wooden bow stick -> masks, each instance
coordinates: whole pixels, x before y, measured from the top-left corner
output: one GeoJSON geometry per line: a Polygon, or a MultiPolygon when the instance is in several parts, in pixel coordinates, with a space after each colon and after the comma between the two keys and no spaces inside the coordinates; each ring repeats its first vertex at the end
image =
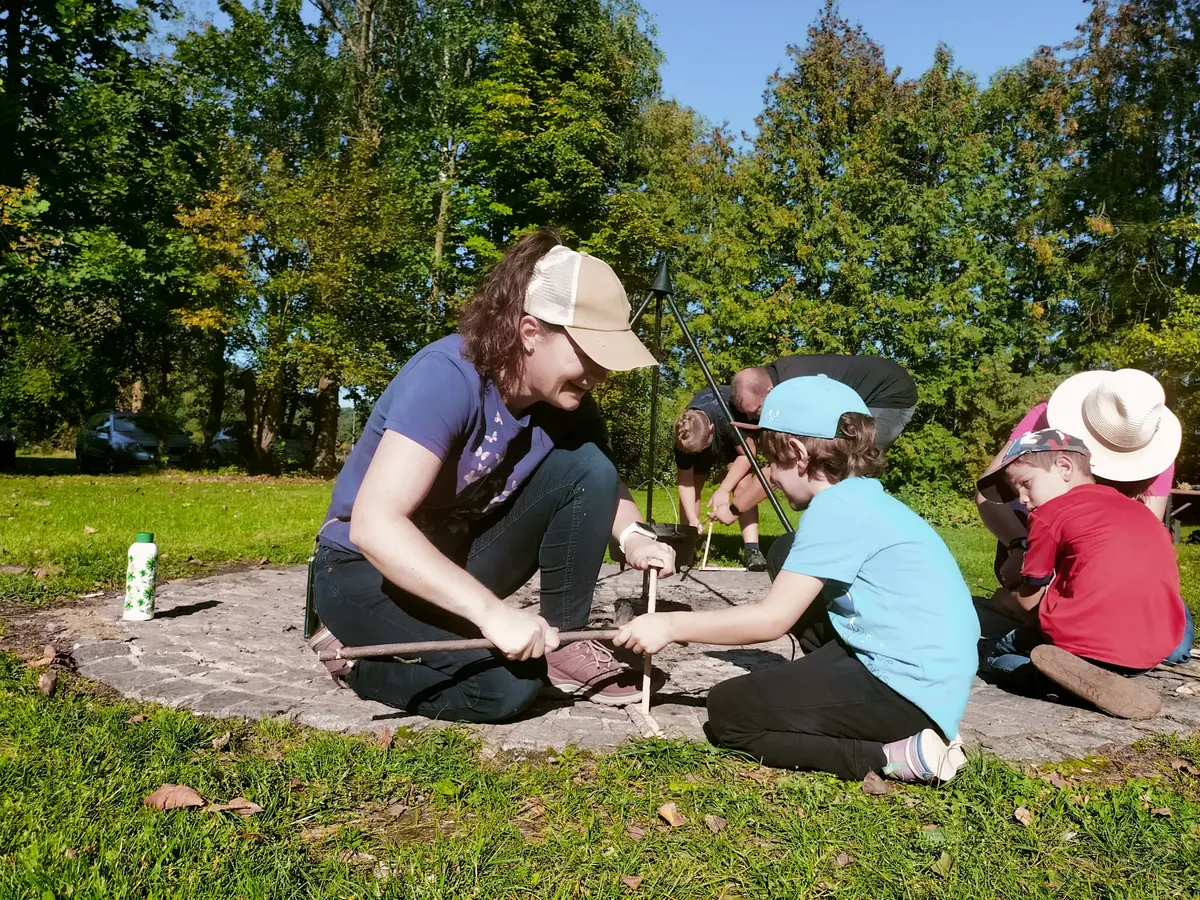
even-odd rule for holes
{"type": "MultiPolygon", "coordinates": [[[[646,717],[650,716],[652,662],[652,655],[648,653],[644,657],[642,704],[642,712],[646,717]]],[[[647,614],[653,614],[656,610],[656,605],[658,570],[652,567],[648,571],[648,593],[647,614]]]]}
{"type": "MultiPolygon", "coordinates": [[[[320,652],[317,657],[321,662],[339,659],[353,659],[407,655],[421,653],[491,649],[495,649],[495,645],[487,639],[452,639],[433,641],[371,645],[356,647],[345,647],[320,652]]],[[[616,629],[561,632],[559,636],[560,645],[574,642],[590,640],[611,640],[618,634],[616,629]]]]}

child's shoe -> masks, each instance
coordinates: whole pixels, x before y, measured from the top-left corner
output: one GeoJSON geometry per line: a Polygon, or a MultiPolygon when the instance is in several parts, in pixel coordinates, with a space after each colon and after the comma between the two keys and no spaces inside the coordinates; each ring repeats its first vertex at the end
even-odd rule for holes
{"type": "Polygon", "coordinates": [[[1093,704],[1106,713],[1124,719],[1149,719],[1161,712],[1161,698],[1153,691],[1124,676],[1097,666],[1059,647],[1049,644],[1044,644],[1033,648],[1030,658],[1035,668],[1045,676],[1071,693],[1093,704]]]}
{"type": "Polygon", "coordinates": [[[951,780],[966,760],[961,741],[957,736],[947,745],[933,729],[925,729],[911,737],[886,744],[884,750],[887,761],[882,771],[885,776],[908,782],[946,782],[951,780]]]}

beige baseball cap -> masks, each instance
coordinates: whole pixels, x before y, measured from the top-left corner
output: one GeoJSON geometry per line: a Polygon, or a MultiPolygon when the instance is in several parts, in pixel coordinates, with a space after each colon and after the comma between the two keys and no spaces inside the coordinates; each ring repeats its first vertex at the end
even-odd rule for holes
{"type": "Polygon", "coordinates": [[[612,268],[597,258],[558,244],[537,262],[525,295],[524,311],[550,324],[562,326],[580,348],[598,365],[610,371],[623,371],[658,365],[656,361],[630,328],[631,308],[622,284],[612,268]]]}

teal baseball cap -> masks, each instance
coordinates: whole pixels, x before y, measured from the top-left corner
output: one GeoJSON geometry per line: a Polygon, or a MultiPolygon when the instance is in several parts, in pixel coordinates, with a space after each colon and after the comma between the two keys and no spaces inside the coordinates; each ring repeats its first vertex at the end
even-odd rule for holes
{"type": "Polygon", "coordinates": [[[854,412],[870,417],[870,411],[859,394],[849,386],[823,375],[789,378],[776,386],[766,395],[757,426],[734,422],[737,427],[749,430],[765,429],[796,435],[831,439],[837,437],[839,419],[845,412],[854,412]]]}

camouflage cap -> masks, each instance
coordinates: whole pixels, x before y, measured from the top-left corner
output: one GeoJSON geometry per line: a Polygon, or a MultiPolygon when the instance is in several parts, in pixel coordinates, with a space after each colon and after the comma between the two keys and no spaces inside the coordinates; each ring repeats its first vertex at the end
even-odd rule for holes
{"type": "Polygon", "coordinates": [[[977,489],[985,499],[995,502],[1010,502],[1016,496],[1005,480],[1005,470],[1013,461],[1026,454],[1037,452],[1073,452],[1082,454],[1086,458],[1090,458],[1090,452],[1082,440],[1058,429],[1047,428],[1028,432],[1013,440],[997,469],[985,475],[978,480],[977,489]]]}

